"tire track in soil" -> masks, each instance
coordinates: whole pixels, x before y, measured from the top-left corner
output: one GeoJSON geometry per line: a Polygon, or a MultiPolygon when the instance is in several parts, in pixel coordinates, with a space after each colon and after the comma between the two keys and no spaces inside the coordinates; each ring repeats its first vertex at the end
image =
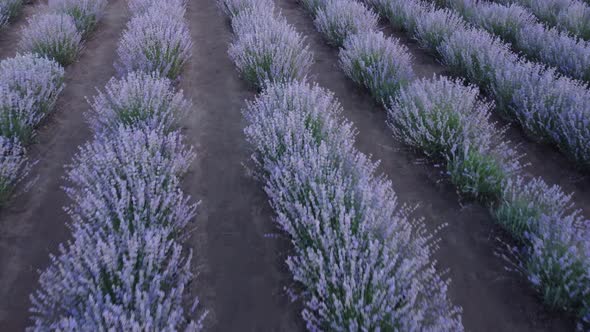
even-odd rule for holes
{"type": "Polygon", "coordinates": [[[229,21],[217,7],[214,0],[188,1],[187,16],[194,45],[192,61],[185,70],[180,82],[186,96],[194,102],[193,112],[185,122],[184,132],[187,143],[195,147],[197,158],[192,169],[183,181],[186,193],[201,201],[197,214],[194,231],[186,244],[196,253],[192,263],[198,276],[191,286],[192,295],[199,295],[202,307],[210,311],[204,324],[210,331],[286,331],[303,330],[303,323],[300,317],[301,306],[290,302],[283,288],[293,283],[284,261],[290,246],[289,240],[283,236],[270,238],[265,235],[278,232],[273,219],[274,214],[268,204],[261,182],[255,180],[245,166],[249,164],[250,148],[243,133],[246,124],[241,114],[246,100],[254,97],[252,90],[238,75],[227,53],[232,37],[229,21]]]}
{"type": "Polygon", "coordinates": [[[44,4],[39,1],[32,1],[32,2],[24,5],[20,14],[14,18],[2,29],[0,29],[0,60],[16,55],[19,41],[20,41],[21,31],[27,24],[27,19],[40,11],[44,4]]]}
{"type": "Polygon", "coordinates": [[[85,43],[85,47],[77,62],[66,68],[66,86],[57,103],[56,110],[39,129],[35,144],[29,147],[30,159],[39,161],[33,170],[31,178],[39,177],[30,191],[16,195],[0,213],[0,300],[0,331],[20,331],[30,324],[28,310],[30,306],[29,295],[38,285],[38,269],[45,269],[49,262],[49,253],[57,254],[58,244],[70,239],[70,232],[65,225],[70,219],[61,208],[70,202],[61,188],[64,184],[64,165],[69,164],[79,145],[91,138],[91,133],[84,119],[83,115],[89,108],[84,96],[93,97],[96,93],[95,87],[102,88],[115,73],[113,66],[116,46],[128,17],[127,6],[125,0],[111,0],[102,19],[99,23],[96,30],[85,43]]]}
{"type": "MultiPolygon", "coordinates": [[[[419,217],[425,217],[425,225],[432,230],[445,223],[449,224],[438,234],[440,248],[435,257],[440,262],[439,268],[450,269],[448,275],[452,280],[450,287],[451,302],[463,306],[463,323],[467,331],[565,331],[574,329],[573,320],[558,314],[548,312],[523,277],[505,270],[506,262],[495,254],[499,247],[496,237],[502,236],[500,229],[495,226],[487,209],[475,202],[460,202],[453,186],[441,176],[442,169],[433,167],[393,138],[385,122],[386,111],[376,104],[366,92],[355,85],[339,68],[337,50],[327,45],[313,25],[313,20],[296,0],[280,0],[275,3],[289,23],[305,36],[314,54],[315,63],[311,71],[311,79],[334,92],[344,109],[343,115],[354,123],[359,132],[356,145],[359,150],[381,160],[380,170],[390,178],[401,202],[413,205],[420,203],[415,215],[419,217]]],[[[408,46],[414,58],[415,71],[419,77],[432,77],[433,73],[446,74],[445,68],[414,43],[408,43],[408,37],[401,40],[408,46]]]]}

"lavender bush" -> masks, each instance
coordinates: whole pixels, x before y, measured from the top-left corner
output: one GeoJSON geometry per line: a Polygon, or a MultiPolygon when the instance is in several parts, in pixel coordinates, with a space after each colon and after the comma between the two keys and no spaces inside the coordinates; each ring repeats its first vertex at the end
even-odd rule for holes
{"type": "Polygon", "coordinates": [[[63,14],[40,14],[34,16],[28,20],[28,25],[23,29],[20,44],[20,48],[24,51],[32,52],[53,59],[63,66],[70,64],[75,60],[81,48],[81,35],[77,30],[74,20],[71,16],[63,14]]]}
{"type": "Polygon", "coordinates": [[[577,0],[546,0],[542,1],[532,0],[496,0],[505,4],[516,3],[528,8],[541,20],[556,27],[562,31],[567,31],[586,40],[590,40],[590,5],[577,0]]]}
{"type": "Polygon", "coordinates": [[[590,92],[583,84],[564,77],[558,77],[553,70],[548,70],[539,65],[521,61],[498,40],[477,30],[467,30],[453,34],[439,50],[444,61],[453,68],[464,73],[472,80],[494,94],[504,116],[517,120],[521,126],[535,138],[556,144],[565,154],[585,169],[590,165],[590,156],[587,144],[590,140],[588,124],[588,115],[590,111],[590,92]]]}
{"type": "Polygon", "coordinates": [[[51,9],[57,13],[70,15],[74,20],[76,27],[82,36],[87,36],[96,26],[97,22],[101,19],[107,4],[107,0],[49,0],[48,4],[51,9]]]}
{"type": "Polygon", "coordinates": [[[269,18],[269,23],[261,26],[256,26],[256,33],[246,33],[237,35],[229,50],[229,54],[239,71],[245,79],[258,89],[262,89],[266,82],[281,82],[304,79],[312,63],[312,55],[302,36],[291,27],[282,21],[269,18]]]}
{"type": "MultiPolygon", "coordinates": [[[[547,70],[542,66],[524,61],[509,50],[508,46],[489,34],[476,29],[458,29],[446,37],[436,50],[446,64],[486,90],[494,96],[499,110],[506,117],[517,120],[533,137],[553,143],[559,147],[565,154],[584,168],[588,167],[590,158],[586,142],[588,142],[587,115],[590,110],[590,92],[582,83],[556,75],[554,70],[547,70]]],[[[427,21],[424,8],[417,5],[418,9],[408,9],[409,12],[396,14],[398,18],[414,13],[420,13],[418,21],[422,22],[427,21]]],[[[440,10],[432,13],[439,13],[444,16],[445,12],[440,10]]],[[[423,44],[430,45],[431,41],[427,40],[423,44]]],[[[397,5],[396,9],[405,8],[397,5]]],[[[414,32],[415,38],[420,36],[414,32]]]]}
{"type": "Polygon", "coordinates": [[[423,47],[428,49],[435,50],[449,37],[457,31],[465,30],[465,22],[455,13],[446,9],[436,9],[438,10],[426,11],[413,24],[415,37],[419,44],[423,47]]]}
{"type": "Polygon", "coordinates": [[[506,185],[502,203],[495,212],[496,218],[501,225],[525,246],[520,253],[520,266],[531,282],[541,293],[546,303],[552,307],[573,312],[583,318],[590,313],[590,246],[587,240],[590,233],[590,223],[582,218],[579,210],[574,210],[570,195],[565,195],[558,186],[549,186],[543,181],[537,178],[527,183],[524,179],[519,178],[506,185]]]}
{"type": "Polygon", "coordinates": [[[125,30],[117,48],[118,60],[116,65],[121,75],[134,71],[155,72],[162,76],[174,80],[178,78],[183,67],[191,56],[192,42],[188,28],[184,20],[172,15],[163,15],[159,12],[158,7],[153,7],[144,14],[133,17],[125,30]]]}
{"type": "Polygon", "coordinates": [[[32,140],[34,134],[33,129],[35,125],[39,123],[44,115],[35,111],[34,104],[32,99],[24,98],[18,93],[7,88],[7,87],[0,85],[0,136],[17,140],[26,144],[32,140]]]}
{"type": "Polygon", "coordinates": [[[543,24],[537,23],[533,15],[522,7],[515,5],[505,6],[493,3],[478,2],[473,0],[445,0],[447,5],[459,11],[469,21],[499,36],[511,44],[516,49],[521,51],[531,59],[541,61],[556,68],[562,73],[571,77],[583,80],[590,81],[590,43],[578,39],[556,29],[547,29],[543,24]]]}
{"type": "Polygon", "coordinates": [[[195,208],[178,188],[178,177],[184,173],[193,157],[192,152],[183,146],[178,133],[164,135],[160,132],[143,128],[121,128],[114,137],[99,137],[81,148],[68,172],[68,178],[72,185],[65,190],[74,202],[68,211],[72,218],[73,241],[60,248],[60,256],[52,256],[51,265],[41,274],[39,290],[32,295],[34,330],[60,329],[125,330],[156,330],[199,329],[200,322],[190,322],[182,308],[183,292],[191,278],[190,255],[184,254],[176,239],[184,237],[183,230],[194,214],[195,208]]]}
{"type": "Polygon", "coordinates": [[[264,32],[262,31],[270,30],[279,25],[287,25],[287,21],[284,17],[280,16],[275,17],[271,16],[269,18],[268,13],[274,11],[274,3],[261,2],[248,0],[253,4],[244,7],[239,10],[238,14],[232,17],[231,24],[232,30],[237,39],[248,34],[259,34],[264,32]]]}
{"type": "Polygon", "coordinates": [[[329,43],[335,46],[342,46],[347,37],[355,34],[369,32],[377,29],[378,20],[377,15],[362,4],[354,1],[342,0],[328,0],[323,7],[317,11],[314,23],[320,33],[322,33],[329,43]]]}
{"type": "Polygon", "coordinates": [[[9,20],[17,16],[20,12],[24,4],[22,0],[0,0],[0,28],[7,24],[9,20]]]}
{"type": "Polygon", "coordinates": [[[277,221],[283,230],[289,234],[295,247],[295,255],[288,257],[288,265],[296,280],[305,286],[304,296],[306,305],[303,315],[309,330],[418,330],[461,331],[460,309],[452,305],[447,298],[447,283],[437,273],[431,258],[433,247],[430,236],[425,233],[422,227],[407,218],[407,210],[399,206],[389,181],[375,174],[376,164],[354,149],[354,130],[350,123],[340,120],[340,106],[329,93],[319,87],[297,82],[270,85],[244,112],[249,124],[245,131],[249,141],[255,148],[254,159],[261,168],[261,175],[273,207],[278,214],[277,221]]]}
{"type": "Polygon", "coordinates": [[[182,91],[176,93],[167,78],[160,78],[153,74],[148,74],[137,72],[133,72],[122,79],[111,79],[105,88],[105,92],[99,92],[91,104],[92,110],[89,114],[89,122],[95,132],[106,132],[118,129],[119,125],[130,126],[139,125],[154,128],[160,128],[167,132],[177,128],[191,107],[191,103],[183,98],[182,91]]]}
{"type": "Polygon", "coordinates": [[[237,16],[239,13],[245,9],[260,9],[267,10],[266,15],[267,13],[269,19],[274,16],[270,15],[274,12],[274,2],[271,0],[217,0],[218,7],[228,16],[232,19],[232,26],[233,24],[233,18],[237,16]]]}
{"type": "Polygon", "coordinates": [[[46,114],[51,112],[54,108],[55,103],[64,86],[64,69],[59,64],[52,60],[33,54],[18,54],[14,57],[0,61],[0,84],[15,92],[23,99],[32,100],[34,114],[46,114]]]}
{"type": "MultiPolygon", "coordinates": [[[[590,323],[590,266],[588,238],[590,226],[576,211],[571,212],[569,200],[557,187],[550,188],[539,179],[525,185],[521,178],[507,177],[499,188],[500,201],[494,212],[499,223],[521,242],[518,251],[521,269],[550,306],[572,312],[580,318],[582,323],[590,323]]],[[[500,109],[509,112],[530,130],[538,130],[542,137],[556,140],[566,137],[571,140],[560,146],[581,157],[585,150],[583,145],[587,113],[587,92],[582,85],[563,77],[559,77],[551,70],[521,60],[507,49],[506,45],[499,42],[488,34],[472,29],[463,29],[455,32],[445,39],[439,48],[443,58],[457,68],[472,80],[484,86],[504,104],[500,109]],[[566,122],[572,129],[565,129],[566,122]],[[574,141],[572,137],[583,137],[574,141]]],[[[396,22],[404,27],[416,27],[416,22],[424,19],[424,13],[433,9],[418,2],[404,2],[391,0],[391,7],[402,11],[395,14],[396,22]],[[410,22],[403,22],[407,17],[410,22]]],[[[453,178],[454,169],[462,171],[486,165],[486,160],[495,154],[481,154],[479,150],[463,150],[457,158],[450,158],[448,167],[453,178]],[[456,167],[450,162],[456,159],[461,167],[456,167]]],[[[497,167],[490,163],[475,178],[488,177],[496,172],[497,167]]],[[[499,149],[499,156],[511,155],[510,150],[499,149]]]]}
{"type": "Polygon", "coordinates": [[[491,105],[483,102],[478,98],[478,90],[471,86],[464,86],[463,82],[440,78],[432,80],[419,80],[402,89],[388,108],[388,122],[395,138],[433,158],[446,161],[447,169],[452,181],[462,193],[481,199],[487,202],[500,198],[504,181],[520,171],[522,167],[515,152],[502,139],[503,132],[496,129],[494,124],[489,120],[491,105]]]}
{"type": "Polygon", "coordinates": [[[400,88],[410,83],[414,77],[412,66],[412,58],[406,47],[400,44],[398,40],[386,37],[380,32],[372,31],[350,36],[345,42],[339,53],[340,66],[347,76],[351,78],[354,82],[367,88],[373,97],[378,101],[384,104],[398,92],[400,88]]]}
{"type": "Polygon", "coordinates": [[[0,205],[4,205],[13,192],[17,184],[24,180],[29,173],[32,165],[28,160],[24,149],[16,139],[9,139],[4,137],[0,137],[0,205]]]}
{"type": "Polygon", "coordinates": [[[168,9],[165,11],[160,11],[160,14],[163,14],[175,16],[181,19],[184,17],[186,5],[186,0],[128,0],[128,4],[130,11],[134,15],[142,15],[148,12],[152,7],[157,6],[163,6],[159,9],[168,9]]]}

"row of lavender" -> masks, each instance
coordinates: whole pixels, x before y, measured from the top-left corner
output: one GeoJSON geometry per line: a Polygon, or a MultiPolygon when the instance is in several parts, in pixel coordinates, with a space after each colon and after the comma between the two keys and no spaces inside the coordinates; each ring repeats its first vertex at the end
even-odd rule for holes
{"type": "Polygon", "coordinates": [[[439,3],[455,10],[471,23],[499,36],[516,50],[522,51],[529,59],[539,61],[556,68],[560,73],[590,83],[590,42],[580,39],[565,32],[561,32],[556,28],[547,28],[536,19],[527,9],[515,4],[507,6],[500,4],[477,0],[435,0],[439,3]]]}
{"type": "Polygon", "coordinates": [[[51,265],[40,275],[40,287],[31,297],[33,326],[30,330],[151,331],[201,330],[203,315],[194,322],[183,307],[187,299],[186,288],[192,277],[190,262],[192,254],[182,249],[182,241],[187,237],[186,226],[194,217],[196,206],[180,189],[180,181],[196,155],[184,144],[179,128],[180,122],[192,106],[173,86],[190,55],[192,46],[185,17],[185,5],[183,1],[129,0],[129,6],[133,16],[126,28],[117,48],[118,60],[116,64],[121,76],[110,80],[105,89],[90,101],[91,111],[86,115],[94,134],[93,139],[82,146],[67,169],[68,186],[64,189],[72,202],[66,209],[72,219],[70,225],[74,239],[60,246],[59,256],[51,256],[51,265]]]}
{"type": "Polygon", "coordinates": [[[24,54],[0,61],[0,202],[4,203],[10,196],[17,184],[27,176],[31,166],[27,159],[24,147],[33,141],[36,129],[45,117],[54,110],[55,103],[64,86],[64,66],[75,60],[82,46],[83,38],[92,32],[103,13],[106,5],[106,0],[50,0],[47,8],[41,9],[47,12],[36,15],[29,19],[28,24],[23,30],[19,48],[24,54]]]}
{"type": "Polygon", "coordinates": [[[529,8],[533,14],[543,21],[557,28],[562,31],[566,31],[578,36],[585,40],[590,40],[590,0],[585,0],[586,3],[580,0],[494,0],[497,2],[505,4],[517,4],[529,8]]]}
{"type": "Polygon", "coordinates": [[[395,138],[433,158],[445,161],[450,178],[462,192],[490,204],[495,218],[519,243],[518,258],[520,267],[550,306],[571,311],[590,324],[590,262],[589,225],[573,207],[570,196],[564,194],[558,186],[549,187],[540,178],[527,182],[518,174],[522,168],[515,153],[502,139],[503,134],[489,121],[491,106],[479,99],[477,89],[462,82],[440,77],[413,81],[412,60],[408,50],[397,41],[377,32],[377,15],[360,3],[347,0],[304,0],[303,5],[315,15],[315,25],[331,44],[341,47],[339,55],[341,67],[352,80],[368,89],[375,99],[387,107],[389,124],[395,138]]]}
{"type": "Polygon", "coordinates": [[[302,296],[304,303],[303,317],[309,330],[359,331],[372,330],[415,330],[458,331],[463,330],[459,308],[451,304],[447,296],[447,282],[436,271],[432,256],[435,249],[433,240],[420,223],[409,218],[410,211],[398,203],[390,181],[376,173],[377,164],[354,148],[355,130],[351,123],[342,118],[340,105],[331,92],[304,81],[312,62],[312,55],[301,36],[280,16],[271,15],[275,10],[272,2],[264,0],[221,0],[220,5],[230,18],[235,37],[229,52],[243,78],[261,91],[255,100],[248,103],[243,113],[247,121],[246,136],[254,149],[252,157],[277,216],[277,224],[289,235],[295,252],[286,261],[295,281],[303,285],[302,296]]]}
{"type": "Polygon", "coordinates": [[[401,28],[409,32],[423,46],[438,54],[441,60],[452,69],[487,91],[495,100],[497,105],[496,110],[503,116],[519,123],[534,139],[554,144],[567,156],[586,171],[590,166],[590,92],[585,85],[580,82],[556,74],[554,69],[526,61],[510,51],[508,46],[489,33],[467,25],[457,14],[447,9],[436,9],[434,5],[418,0],[412,1],[390,0],[369,0],[371,4],[397,28],[401,28]]]}

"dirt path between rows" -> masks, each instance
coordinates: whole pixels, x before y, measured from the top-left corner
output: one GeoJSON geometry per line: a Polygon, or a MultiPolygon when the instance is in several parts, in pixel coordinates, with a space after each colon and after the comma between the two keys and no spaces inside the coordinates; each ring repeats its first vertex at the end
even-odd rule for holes
{"type": "MultiPolygon", "coordinates": [[[[294,25],[297,30],[307,36],[315,57],[315,64],[312,69],[312,78],[322,86],[333,91],[344,107],[344,116],[353,122],[359,131],[356,147],[382,161],[380,168],[393,182],[393,186],[402,201],[411,204],[421,203],[416,215],[426,217],[425,222],[431,230],[444,223],[449,224],[439,235],[441,239],[440,248],[436,256],[442,268],[449,268],[452,281],[450,292],[453,302],[464,308],[463,323],[468,331],[562,331],[573,330],[573,321],[561,315],[548,312],[522,277],[505,270],[505,261],[494,254],[499,247],[496,237],[500,236],[500,230],[495,227],[488,211],[478,203],[466,202],[461,204],[453,186],[441,179],[440,170],[424,162],[420,157],[393,139],[385,122],[386,116],[385,111],[376,105],[365,91],[358,88],[342,72],[338,67],[336,50],[327,46],[313,25],[312,19],[295,0],[280,0],[276,3],[289,23],[294,25]]],[[[415,58],[415,72],[422,77],[430,77],[435,73],[445,73],[445,69],[426,53],[404,39],[415,58]]]]}
{"type": "Polygon", "coordinates": [[[28,309],[30,305],[29,294],[38,286],[38,269],[45,269],[49,261],[49,253],[57,253],[58,244],[67,240],[71,234],[65,225],[69,220],[62,208],[68,202],[61,188],[64,184],[64,165],[70,162],[78,147],[90,138],[91,133],[82,115],[89,109],[84,96],[94,96],[96,87],[102,88],[115,73],[113,66],[117,41],[128,18],[126,2],[122,0],[111,0],[106,10],[105,16],[98,26],[97,30],[86,43],[85,48],[77,62],[66,69],[66,87],[58,101],[56,111],[39,131],[36,144],[31,146],[29,154],[33,160],[40,160],[33,172],[33,177],[39,176],[35,186],[28,192],[14,198],[0,214],[0,300],[0,331],[22,331],[30,323],[28,309]]]}
{"type": "Polygon", "coordinates": [[[192,61],[181,80],[181,86],[194,103],[193,111],[186,123],[185,133],[188,142],[196,148],[197,158],[193,169],[184,180],[185,191],[201,203],[196,220],[196,229],[188,243],[197,256],[192,263],[199,277],[191,288],[194,294],[199,296],[203,307],[209,310],[206,326],[208,331],[283,331],[304,330],[298,305],[290,302],[283,288],[291,284],[291,277],[284,262],[289,246],[289,239],[265,236],[278,231],[272,219],[274,215],[267,202],[267,198],[262,189],[262,184],[254,179],[243,165],[249,163],[250,147],[242,133],[246,124],[241,115],[241,110],[245,105],[245,99],[254,97],[254,93],[239,77],[227,53],[232,36],[228,20],[217,8],[214,0],[189,1],[187,15],[194,45],[192,61]]]}
{"type": "Polygon", "coordinates": [[[0,60],[14,56],[17,51],[22,28],[26,26],[27,22],[27,19],[37,13],[45,2],[45,1],[36,0],[24,5],[22,12],[18,16],[14,18],[2,29],[0,29],[0,60]]]}

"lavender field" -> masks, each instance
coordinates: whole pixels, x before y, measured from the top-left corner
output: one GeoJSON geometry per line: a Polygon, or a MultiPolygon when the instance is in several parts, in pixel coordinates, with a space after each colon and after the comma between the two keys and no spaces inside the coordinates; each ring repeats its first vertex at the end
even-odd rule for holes
{"type": "Polygon", "coordinates": [[[0,0],[0,331],[590,331],[590,1],[581,0],[0,0]]]}

